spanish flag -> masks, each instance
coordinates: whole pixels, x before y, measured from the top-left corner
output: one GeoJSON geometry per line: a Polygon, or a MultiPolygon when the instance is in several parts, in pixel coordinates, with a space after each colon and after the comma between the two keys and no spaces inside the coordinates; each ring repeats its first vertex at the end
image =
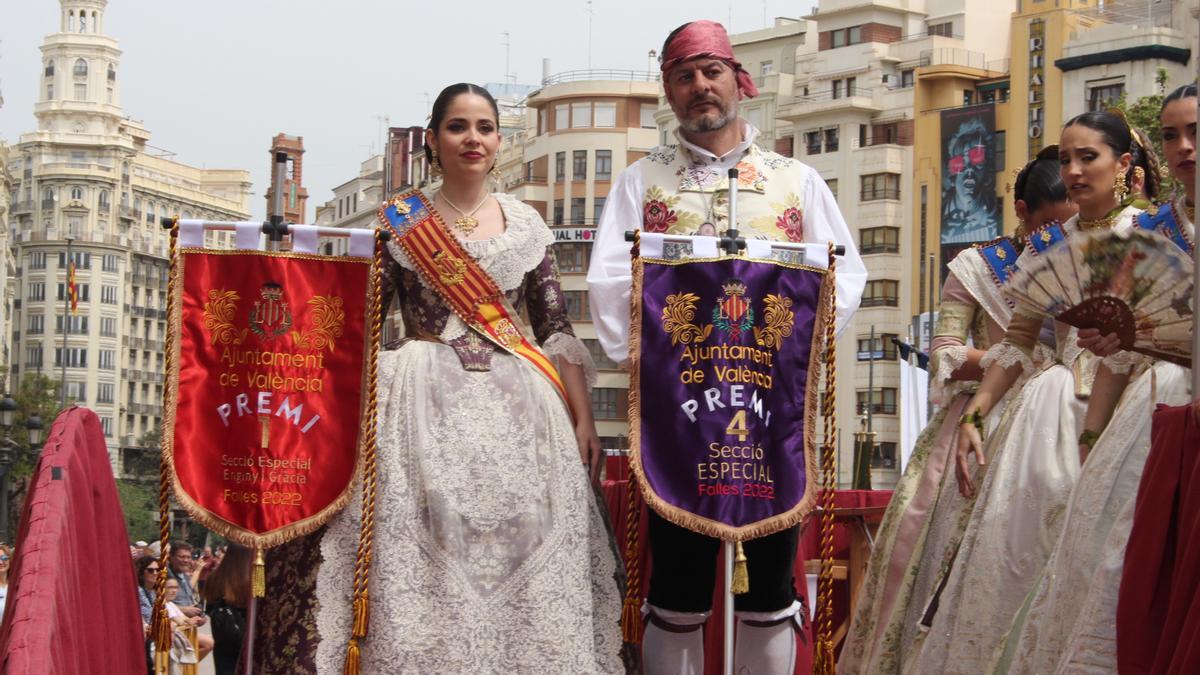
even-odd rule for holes
{"type": "Polygon", "coordinates": [[[75,263],[71,260],[68,264],[67,283],[67,289],[70,306],[70,310],[71,314],[77,314],[78,294],[75,276],[75,263]]]}

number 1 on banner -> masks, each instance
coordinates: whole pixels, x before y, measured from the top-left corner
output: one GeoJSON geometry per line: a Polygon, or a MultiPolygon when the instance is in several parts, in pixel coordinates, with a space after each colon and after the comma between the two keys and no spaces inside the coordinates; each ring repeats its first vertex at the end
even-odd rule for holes
{"type": "Polygon", "coordinates": [[[734,415],[726,429],[726,435],[736,435],[739,441],[745,441],[749,432],[746,426],[746,409],[741,409],[734,415]]]}

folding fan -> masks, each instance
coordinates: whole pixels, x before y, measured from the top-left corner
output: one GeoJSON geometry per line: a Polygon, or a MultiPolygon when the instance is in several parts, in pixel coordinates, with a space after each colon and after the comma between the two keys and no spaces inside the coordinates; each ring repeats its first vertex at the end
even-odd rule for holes
{"type": "Polygon", "coordinates": [[[1139,230],[1123,233],[1106,229],[1074,233],[1065,240],[1024,259],[1005,287],[1005,292],[1020,310],[1052,317],[1076,328],[1097,328],[1103,333],[1117,333],[1122,348],[1190,367],[1193,316],[1192,299],[1193,263],[1189,256],[1170,240],[1158,234],[1139,230]]]}

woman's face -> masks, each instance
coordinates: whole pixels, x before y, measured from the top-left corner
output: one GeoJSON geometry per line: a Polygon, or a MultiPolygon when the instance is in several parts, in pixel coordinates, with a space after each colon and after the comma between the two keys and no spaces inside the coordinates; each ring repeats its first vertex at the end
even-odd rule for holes
{"type": "Polygon", "coordinates": [[[0,548],[0,572],[8,572],[10,565],[10,551],[6,548],[0,548]]]}
{"type": "Polygon", "coordinates": [[[1105,142],[1100,132],[1080,124],[1075,124],[1063,130],[1059,146],[1060,172],[1067,189],[1070,200],[1077,204],[1080,211],[1094,218],[1098,213],[1110,210],[1117,206],[1114,190],[1117,174],[1125,175],[1131,160],[1129,153],[1117,156],[1105,142]]]}
{"type": "Polygon", "coordinates": [[[489,102],[481,95],[465,92],[455,97],[447,107],[444,118],[435,133],[430,130],[426,130],[426,141],[437,154],[444,174],[449,180],[482,180],[493,167],[501,140],[495,114],[489,102]]]}
{"type": "Polygon", "coordinates": [[[1185,97],[1171,102],[1165,107],[1160,117],[1164,156],[1172,177],[1184,184],[1190,195],[1194,189],[1196,164],[1196,128],[1197,118],[1196,101],[1194,97],[1185,97]]]}
{"type": "MultiPolygon", "coordinates": [[[[158,573],[160,568],[157,562],[148,565],[143,572],[143,577],[141,580],[143,587],[147,588],[151,588],[155,585],[158,573]]],[[[176,581],[176,589],[178,588],[176,581]]]]}
{"type": "Polygon", "coordinates": [[[164,590],[164,596],[166,601],[171,602],[176,598],[179,590],[179,585],[177,581],[173,580],[168,580],[164,590]]]}
{"type": "Polygon", "coordinates": [[[1030,212],[1026,224],[1029,232],[1036,231],[1052,223],[1061,223],[1065,222],[1075,215],[1078,209],[1069,199],[1065,201],[1045,203],[1030,212]]]}

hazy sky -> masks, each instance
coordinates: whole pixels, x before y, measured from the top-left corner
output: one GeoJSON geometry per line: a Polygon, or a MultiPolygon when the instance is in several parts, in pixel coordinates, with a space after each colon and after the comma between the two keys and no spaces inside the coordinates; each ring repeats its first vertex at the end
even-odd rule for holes
{"type": "MultiPolygon", "coordinates": [[[[305,137],[304,183],[310,193],[308,219],[314,218],[314,208],[332,197],[332,187],[355,177],[360,163],[380,147],[382,116],[396,126],[424,124],[431,99],[446,85],[457,81],[504,82],[506,56],[502,31],[511,33],[510,71],[523,85],[540,82],[543,58],[550,58],[552,73],[589,68],[589,4],[583,0],[516,2],[512,0],[407,2],[367,0],[109,0],[104,32],[117,39],[123,52],[119,74],[124,114],[143,122],[152,134],[150,144],[174,152],[177,160],[196,166],[249,169],[253,179],[251,211],[257,219],[265,213],[264,193],[268,181],[270,140],[278,131],[305,137]]],[[[707,17],[722,22],[735,33],[769,26],[774,17],[806,15],[815,2],[772,0],[694,0],[690,2],[648,0],[595,0],[591,4],[591,69],[647,69],[647,51],[658,48],[671,29],[686,21],[707,17]]],[[[33,111],[41,70],[40,46],[45,35],[58,30],[60,9],[58,0],[0,0],[0,137],[11,143],[36,126],[33,111]]]]}

